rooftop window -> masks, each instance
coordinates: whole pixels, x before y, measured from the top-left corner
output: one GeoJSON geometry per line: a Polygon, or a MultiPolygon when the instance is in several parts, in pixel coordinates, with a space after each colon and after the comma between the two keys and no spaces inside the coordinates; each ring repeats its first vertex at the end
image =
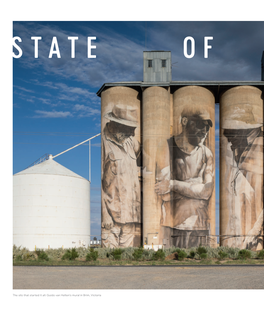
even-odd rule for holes
{"type": "Polygon", "coordinates": [[[152,67],[152,60],[148,60],[148,67],[152,67]]]}

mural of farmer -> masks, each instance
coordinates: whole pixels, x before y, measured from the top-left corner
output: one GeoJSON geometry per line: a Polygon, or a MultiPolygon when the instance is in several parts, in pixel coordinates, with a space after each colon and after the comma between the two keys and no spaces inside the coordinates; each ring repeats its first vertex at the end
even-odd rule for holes
{"type": "Polygon", "coordinates": [[[227,237],[224,241],[224,245],[234,246],[242,248],[253,249],[262,248],[263,240],[260,234],[263,234],[263,131],[261,130],[262,124],[256,122],[252,110],[251,104],[242,104],[233,108],[233,113],[228,116],[222,123],[223,135],[228,139],[226,154],[226,171],[225,176],[226,188],[229,196],[227,201],[229,216],[227,230],[223,231],[227,235],[235,235],[239,237],[227,237]]]}
{"type": "Polygon", "coordinates": [[[173,245],[177,247],[184,247],[199,246],[201,239],[206,237],[209,233],[210,228],[208,210],[209,200],[213,192],[214,186],[214,171],[213,154],[209,148],[204,145],[205,139],[209,130],[213,125],[211,118],[207,111],[199,109],[185,107],[181,114],[182,131],[179,135],[169,138],[166,143],[162,143],[158,149],[157,156],[157,182],[155,186],[155,192],[162,197],[161,214],[161,231],[164,238],[171,239],[169,245],[173,245]]]}
{"type": "Polygon", "coordinates": [[[140,158],[140,144],[135,138],[135,130],[138,126],[137,110],[131,106],[118,104],[113,106],[112,111],[107,113],[104,117],[109,120],[102,133],[102,207],[102,216],[101,220],[102,232],[102,245],[105,247],[119,247],[140,246],[141,242],[141,196],[140,185],[138,175],[138,166],[140,158]]]}

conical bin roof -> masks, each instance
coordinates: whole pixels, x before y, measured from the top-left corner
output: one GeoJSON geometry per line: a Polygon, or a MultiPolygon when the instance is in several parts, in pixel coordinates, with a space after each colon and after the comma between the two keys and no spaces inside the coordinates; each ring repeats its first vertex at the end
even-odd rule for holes
{"type": "Polygon", "coordinates": [[[83,179],[87,180],[86,179],[77,174],[65,167],[58,163],[52,159],[48,159],[41,163],[35,165],[15,174],[16,175],[36,174],[42,174],[68,176],[83,179]]]}

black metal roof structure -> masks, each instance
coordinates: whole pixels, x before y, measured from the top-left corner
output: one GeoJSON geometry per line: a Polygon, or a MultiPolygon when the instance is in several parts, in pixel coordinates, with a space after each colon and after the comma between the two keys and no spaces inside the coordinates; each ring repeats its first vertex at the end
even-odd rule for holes
{"type": "Polygon", "coordinates": [[[217,104],[218,103],[221,95],[225,91],[230,88],[238,86],[253,86],[258,88],[264,92],[264,81],[182,81],[160,82],[162,83],[156,82],[130,81],[132,82],[121,82],[107,83],[103,84],[101,88],[97,91],[97,96],[101,97],[101,93],[105,90],[111,87],[117,86],[121,86],[130,87],[135,89],[141,91],[148,87],[153,86],[158,86],[166,88],[170,88],[172,92],[173,92],[179,88],[186,86],[199,86],[204,87],[210,90],[214,95],[217,104]]]}

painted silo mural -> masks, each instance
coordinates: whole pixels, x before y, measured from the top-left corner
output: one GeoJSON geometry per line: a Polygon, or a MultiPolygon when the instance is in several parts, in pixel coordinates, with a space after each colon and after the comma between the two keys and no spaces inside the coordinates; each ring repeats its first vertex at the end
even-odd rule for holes
{"type": "Polygon", "coordinates": [[[174,133],[166,141],[160,142],[157,149],[156,168],[156,177],[155,192],[161,197],[160,220],[160,231],[163,243],[168,246],[185,247],[183,248],[198,246],[201,244],[213,245],[216,239],[209,236],[214,233],[214,188],[214,98],[211,92],[203,88],[193,86],[180,89],[174,93],[173,106],[173,127],[174,133]],[[209,138],[211,132],[213,136],[209,138]]]}
{"type": "MultiPolygon", "coordinates": [[[[117,86],[105,89],[101,95],[102,115],[102,243],[104,247],[124,247],[145,245],[149,248],[168,247],[172,246],[186,248],[208,245],[214,248],[217,244],[217,236],[215,232],[215,100],[213,93],[207,88],[189,85],[172,90],[166,87],[156,86],[145,87],[141,91],[128,87],[117,86]]],[[[263,248],[263,100],[262,91],[257,88],[249,86],[238,86],[225,90],[220,98],[220,245],[257,250],[263,248]]]]}
{"type": "Polygon", "coordinates": [[[163,244],[163,236],[160,229],[161,227],[161,208],[163,200],[162,199],[164,192],[158,193],[155,190],[155,185],[158,179],[165,185],[166,173],[162,178],[162,174],[157,167],[158,160],[164,157],[165,152],[158,150],[158,146],[162,148],[162,143],[166,144],[167,140],[170,136],[170,94],[167,88],[156,86],[146,88],[143,92],[142,116],[143,124],[143,206],[143,236],[144,244],[155,247],[163,244]]]}
{"type": "Polygon", "coordinates": [[[263,205],[263,100],[261,97],[262,92],[255,87],[243,86],[232,88],[223,94],[220,102],[221,116],[221,199],[221,223],[222,245],[237,247],[255,250],[263,248],[263,205]]]}
{"type": "Polygon", "coordinates": [[[133,247],[141,245],[141,187],[140,183],[141,167],[140,122],[140,102],[137,96],[138,92],[132,89],[124,87],[115,87],[107,90],[102,94],[102,172],[102,223],[102,243],[103,247],[133,247]]]}

